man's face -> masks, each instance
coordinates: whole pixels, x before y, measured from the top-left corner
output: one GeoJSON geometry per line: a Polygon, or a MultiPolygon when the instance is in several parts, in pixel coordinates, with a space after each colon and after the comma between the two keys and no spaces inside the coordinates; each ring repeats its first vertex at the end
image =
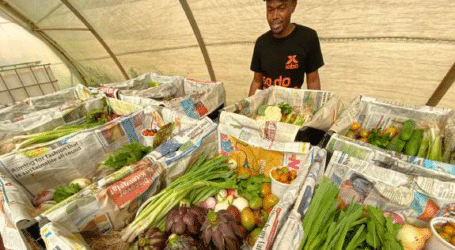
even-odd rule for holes
{"type": "Polygon", "coordinates": [[[270,0],[266,2],[267,10],[267,19],[272,32],[273,32],[274,36],[279,37],[283,37],[287,35],[287,28],[290,27],[290,20],[291,16],[295,9],[296,5],[296,1],[288,0],[270,0]]]}

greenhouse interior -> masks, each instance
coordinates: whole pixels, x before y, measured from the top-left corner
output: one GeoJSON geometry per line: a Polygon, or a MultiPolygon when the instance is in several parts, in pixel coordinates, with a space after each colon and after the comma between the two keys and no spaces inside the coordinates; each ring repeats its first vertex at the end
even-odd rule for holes
{"type": "Polygon", "coordinates": [[[141,250],[316,250],[394,249],[413,250],[455,250],[455,87],[455,0],[362,1],[244,0],[96,0],[0,0],[0,250],[84,250],[88,249],[141,250]]]}

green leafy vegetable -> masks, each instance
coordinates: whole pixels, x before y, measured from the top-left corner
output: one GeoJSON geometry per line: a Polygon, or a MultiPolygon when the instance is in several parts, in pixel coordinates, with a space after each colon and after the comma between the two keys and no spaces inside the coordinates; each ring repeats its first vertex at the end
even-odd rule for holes
{"type": "Polygon", "coordinates": [[[288,104],[283,102],[282,102],[278,104],[278,106],[281,110],[281,113],[285,115],[287,115],[293,112],[294,110],[294,108],[288,104]]]}
{"type": "Polygon", "coordinates": [[[117,169],[125,166],[134,164],[143,158],[147,154],[152,150],[152,147],[146,147],[141,145],[135,141],[134,143],[126,145],[122,147],[113,153],[109,155],[102,165],[105,165],[117,169]]]}
{"type": "Polygon", "coordinates": [[[124,229],[122,239],[126,241],[130,242],[147,229],[151,227],[155,227],[164,228],[166,217],[170,210],[178,205],[179,201],[184,198],[189,198],[189,201],[193,204],[197,203],[222,189],[235,187],[235,178],[231,177],[233,173],[228,166],[226,157],[217,157],[207,160],[207,154],[204,153],[189,169],[186,173],[175,180],[171,183],[163,190],[152,199],[136,217],[133,222],[124,229]],[[193,192],[203,192],[196,195],[193,192]]]}
{"type": "Polygon", "coordinates": [[[58,186],[55,188],[54,197],[54,201],[58,203],[64,200],[69,197],[78,192],[82,189],[79,184],[75,183],[73,183],[67,186],[58,186]]]}
{"type": "Polygon", "coordinates": [[[157,87],[159,86],[159,83],[155,81],[150,81],[147,83],[148,87],[148,88],[157,87]]]}
{"type": "Polygon", "coordinates": [[[382,210],[378,207],[368,206],[365,209],[362,205],[355,203],[349,204],[345,209],[337,209],[339,202],[336,198],[340,190],[325,177],[316,189],[309,209],[303,220],[304,237],[300,249],[308,250],[313,249],[344,249],[348,250],[361,249],[390,249],[399,250],[403,249],[400,242],[396,238],[402,225],[393,224],[392,217],[385,217],[382,210]]]}
{"type": "Polygon", "coordinates": [[[367,141],[371,144],[385,149],[388,146],[390,137],[391,134],[389,133],[381,134],[381,130],[379,129],[372,129],[368,137],[367,141]]]}
{"type": "Polygon", "coordinates": [[[263,104],[259,106],[257,112],[257,114],[261,116],[265,116],[265,111],[268,106],[267,104],[263,104]]]}
{"type": "Polygon", "coordinates": [[[262,197],[261,191],[262,189],[262,184],[265,183],[270,182],[270,179],[268,178],[263,174],[258,174],[260,175],[255,175],[251,177],[248,179],[240,179],[238,182],[237,186],[237,190],[238,194],[244,197],[249,201],[251,201],[255,198],[258,197],[262,197]]]}

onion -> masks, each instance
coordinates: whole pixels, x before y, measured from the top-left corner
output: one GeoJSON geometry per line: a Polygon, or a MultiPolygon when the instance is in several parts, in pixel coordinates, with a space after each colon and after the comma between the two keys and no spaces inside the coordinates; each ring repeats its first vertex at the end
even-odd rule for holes
{"type": "Polygon", "coordinates": [[[242,212],[244,208],[248,207],[248,205],[249,205],[247,200],[246,199],[242,197],[237,197],[239,198],[234,199],[232,205],[233,205],[241,212],[242,212]]]}
{"type": "Polygon", "coordinates": [[[82,189],[89,185],[92,182],[89,179],[85,178],[79,178],[74,180],[69,184],[78,184],[82,189]]]}
{"type": "Polygon", "coordinates": [[[204,201],[199,204],[199,206],[207,209],[214,209],[217,203],[214,197],[210,197],[208,198],[204,201]]]}
{"type": "Polygon", "coordinates": [[[222,200],[226,199],[227,195],[227,191],[225,189],[221,189],[223,190],[220,190],[216,197],[218,203],[224,201],[222,200]]]}
{"type": "Polygon", "coordinates": [[[38,207],[42,204],[49,201],[53,200],[54,194],[55,191],[52,189],[46,189],[48,190],[43,190],[41,193],[34,197],[33,202],[33,204],[37,207],[38,207]]]}

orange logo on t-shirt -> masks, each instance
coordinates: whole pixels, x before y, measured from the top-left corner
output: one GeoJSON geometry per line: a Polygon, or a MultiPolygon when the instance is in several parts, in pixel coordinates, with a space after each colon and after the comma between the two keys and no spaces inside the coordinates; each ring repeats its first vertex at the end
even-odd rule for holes
{"type": "Polygon", "coordinates": [[[299,68],[299,63],[297,59],[296,58],[297,55],[291,55],[289,56],[288,57],[288,61],[286,62],[285,69],[295,69],[299,68]]]}
{"type": "Polygon", "coordinates": [[[284,77],[280,75],[280,77],[275,79],[270,78],[266,77],[263,77],[263,83],[264,89],[269,87],[273,85],[285,87],[289,87],[291,83],[291,81],[290,77],[284,77]]]}

